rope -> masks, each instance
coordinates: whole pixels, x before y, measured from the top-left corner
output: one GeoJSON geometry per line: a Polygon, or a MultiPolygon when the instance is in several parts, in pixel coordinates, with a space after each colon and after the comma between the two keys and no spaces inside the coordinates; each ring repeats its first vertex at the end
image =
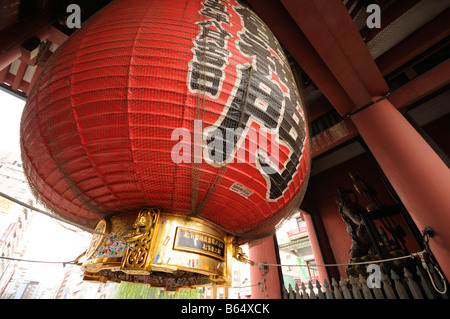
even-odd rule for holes
{"type": "Polygon", "coordinates": [[[78,228],[84,231],[94,234],[115,238],[122,238],[122,236],[116,235],[108,234],[95,230],[89,228],[74,222],[68,220],[64,218],[47,212],[38,208],[32,206],[15,198],[8,195],[2,192],[0,192],[0,196],[1,196],[11,201],[29,209],[37,212],[47,216],[78,228]]]}
{"type": "MultiPolygon", "coordinates": [[[[425,248],[424,250],[404,256],[385,259],[382,259],[364,262],[348,263],[333,264],[301,265],[296,264],[296,265],[275,264],[261,263],[248,260],[251,265],[258,265],[260,268],[264,266],[267,267],[271,266],[274,267],[285,267],[283,266],[292,267],[307,267],[309,271],[310,267],[325,267],[348,266],[359,265],[379,263],[388,262],[402,259],[411,258],[418,256],[422,262],[422,266],[427,272],[434,289],[441,294],[447,294],[447,286],[445,278],[436,265],[433,264],[433,267],[440,277],[444,286],[442,291],[436,286],[435,281],[431,274],[430,269],[425,262],[424,254],[429,252],[425,248]]],[[[266,272],[264,272],[264,280],[263,284],[265,287],[265,278],[266,272]]]]}
{"type": "Polygon", "coordinates": [[[235,288],[240,289],[249,288],[260,285],[260,282],[252,285],[242,286],[231,286],[227,288],[235,288]]]}
{"type": "Polygon", "coordinates": [[[425,248],[424,251],[419,254],[420,259],[422,264],[422,266],[427,272],[434,289],[439,293],[442,294],[446,294],[447,290],[447,284],[445,279],[438,267],[436,265],[433,259],[429,258],[430,263],[430,267],[432,265],[435,270],[439,275],[444,285],[444,287],[442,291],[438,289],[435,283],[435,279],[432,276],[429,268],[426,262],[424,257],[425,253],[428,253],[431,257],[432,255],[429,245],[430,238],[434,236],[434,231],[431,227],[427,226],[422,232],[423,240],[423,244],[425,248]]]}
{"type": "Polygon", "coordinates": [[[429,277],[434,289],[439,293],[442,294],[446,294],[447,290],[447,285],[443,275],[442,274],[436,266],[434,264],[434,269],[436,270],[439,275],[444,285],[444,287],[442,291],[436,287],[435,280],[432,276],[430,271],[428,267],[426,269],[429,277]]]}
{"type": "Polygon", "coordinates": [[[410,258],[414,258],[415,256],[419,256],[425,252],[425,250],[423,251],[404,256],[385,259],[382,259],[364,262],[349,263],[331,264],[324,264],[308,265],[280,264],[274,264],[262,263],[251,261],[252,265],[266,266],[285,267],[283,266],[290,267],[326,267],[347,266],[370,264],[386,262],[402,259],[410,258]]]}
{"type": "Polygon", "coordinates": [[[64,261],[66,262],[58,261],[44,261],[32,260],[16,258],[10,257],[0,256],[0,259],[4,259],[9,260],[23,262],[38,263],[57,264],[63,264],[64,267],[67,264],[79,265],[74,261],[64,261]]]}

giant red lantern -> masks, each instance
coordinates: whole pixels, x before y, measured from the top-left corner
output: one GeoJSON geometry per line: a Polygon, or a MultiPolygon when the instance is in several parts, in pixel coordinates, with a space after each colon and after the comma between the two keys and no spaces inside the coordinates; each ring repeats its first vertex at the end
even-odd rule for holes
{"type": "Polygon", "coordinates": [[[304,112],[291,70],[281,47],[266,25],[248,7],[233,0],[190,0],[168,1],[128,0],[113,2],[94,16],[53,54],[28,98],[21,122],[21,140],[24,169],[31,186],[49,209],[75,222],[94,227],[99,220],[119,213],[134,212],[145,207],[153,207],[206,220],[238,238],[251,239],[271,234],[278,223],[299,205],[305,189],[309,170],[308,138],[304,112]]]}

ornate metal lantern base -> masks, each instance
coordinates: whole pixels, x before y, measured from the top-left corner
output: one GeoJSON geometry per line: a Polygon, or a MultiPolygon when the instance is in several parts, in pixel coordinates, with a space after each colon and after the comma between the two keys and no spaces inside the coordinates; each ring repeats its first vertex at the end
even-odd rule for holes
{"type": "Polygon", "coordinates": [[[143,209],[139,212],[133,213],[128,212],[114,215],[107,219],[101,220],[97,225],[96,230],[113,236],[94,235],[82,266],[84,273],[84,280],[100,282],[112,281],[117,282],[123,281],[147,284],[157,287],[163,287],[169,290],[174,290],[184,287],[193,287],[205,285],[231,285],[231,266],[233,254],[240,256],[238,247],[232,247],[234,238],[205,220],[175,213],[163,212],[156,209],[143,209]]]}

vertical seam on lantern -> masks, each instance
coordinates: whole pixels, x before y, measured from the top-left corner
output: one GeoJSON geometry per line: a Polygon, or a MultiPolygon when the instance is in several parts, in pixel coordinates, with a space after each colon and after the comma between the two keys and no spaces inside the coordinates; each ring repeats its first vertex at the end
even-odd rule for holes
{"type": "MultiPolygon", "coordinates": [[[[83,45],[87,36],[92,29],[87,29],[87,31],[84,35],[80,44],[73,60],[72,68],[72,72],[70,76],[70,83],[69,87],[70,97],[70,105],[75,121],[75,125],[77,129],[81,142],[81,146],[85,153],[87,158],[95,172],[97,173],[98,177],[102,180],[103,184],[118,201],[123,203],[121,199],[112,191],[105,181],[102,174],[98,171],[97,167],[92,160],[83,140],[81,132],[78,121],[78,115],[75,109],[73,101],[73,80],[74,74],[73,69],[79,56],[80,49],[83,45]]],[[[71,184],[77,188],[77,193],[76,197],[78,198],[90,208],[98,212],[100,212],[106,215],[110,213],[104,210],[99,207],[94,198],[88,199],[78,188],[72,180],[71,184]],[[92,201],[95,205],[91,204],[92,201]]],[[[96,22],[98,22],[98,18],[96,22]]],[[[92,21],[89,22],[93,23],[92,21]]]]}
{"type": "MultiPolygon", "coordinates": [[[[68,190],[72,191],[75,198],[79,200],[83,203],[88,207],[97,212],[102,211],[97,208],[91,206],[82,195],[73,181],[71,180],[61,162],[55,154],[56,149],[55,146],[48,145],[44,145],[50,155],[50,157],[54,162],[57,169],[61,175],[61,179],[67,184],[68,190]]],[[[50,107],[48,104],[46,110],[47,116],[47,120],[50,133],[52,138],[54,137],[53,130],[53,126],[50,122],[50,107]]],[[[67,42],[62,45],[59,50],[56,56],[55,54],[53,69],[56,67],[57,62],[57,58],[61,54],[62,50],[66,49],[67,42]]],[[[52,70],[49,81],[49,87],[47,91],[47,98],[50,99],[50,89],[52,81],[51,80],[54,75],[53,70],[52,70]]],[[[87,218],[82,215],[78,215],[75,213],[76,218],[79,220],[87,220],[87,218]]],[[[41,137],[45,136],[44,135],[40,125],[38,125],[41,137]]],[[[82,206],[78,206],[78,213],[82,211],[82,206]]],[[[75,206],[77,206],[73,201],[66,200],[75,206]]],[[[53,205],[58,206],[52,199],[51,201],[53,205]]],[[[49,195],[51,199],[54,195],[49,195]]],[[[61,194],[60,196],[64,198],[61,194]]],[[[53,188],[52,191],[53,194],[53,188]]]]}
{"type": "MultiPolygon", "coordinates": [[[[176,207],[175,202],[175,194],[178,168],[178,165],[180,164],[174,163],[174,168],[175,172],[173,176],[172,183],[172,210],[176,210],[175,207],[176,207]]],[[[187,82],[185,86],[184,84],[184,94],[183,113],[181,121],[181,127],[185,127],[184,122],[185,124],[186,116],[185,118],[187,105],[188,95],[188,86],[187,82]]],[[[181,20],[184,21],[184,19],[188,2],[186,0],[182,15],[181,16],[181,20]]],[[[193,165],[195,160],[194,157],[194,152],[191,147],[191,165],[193,165]]],[[[192,179],[190,183],[191,185],[191,197],[192,195],[192,179]]],[[[192,211],[192,201],[191,203],[191,213],[192,211]]],[[[189,68],[188,66],[187,73],[189,73],[189,68]]],[[[192,142],[192,138],[191,141],[191,146],[193,145],[192,142]]],[[[192,167],[191,169],[191,174],[192,172],[192,167]]],[[[195,123],[194,126],[195,128],[195,123]]],[[[195,134],[194,137],[195,139],[195,134]]]]}
{"type": "MultiPolygon", "coordinates": [[[[198,212],[197,211],[198,190],[198,186],[201,173],[202,173],[199,167],[201,167],[202,163],[196,163],[191,161],[191,193],[192,191],[191,198],[191,215],[196,216],[198,212]]],[[[201,93],[197,92],[195,96],[194,122],[195,124],[195,120],[201,120],[203,128],[204,107],[206,102],[206,96],[203,92],[203,96],[201,93]],[[199,105],[202,107],[199,110],[199,105]]],[[[200,68],[202,66],[201,61],[199,61],[200,68]]],[[[202,135],[202,141],[203,139],[203,133],[202,135]]],[[[205,43],[207,41],[204,39],[205,43]]]]}
{"type": "MultiPolygon", "coordinates": [[[[192,198],[191,207],[191,212],[192,216],[196,216],[200,214],[206,205],[209,201],[211,197],[217,189],[219,184],[223,178],[223,176],[227,170],[227,164],[219,168],[215,176],[206,193],[198,205],[196,205],[197,199],[197,187],[192,186],[192,192],[196,192],[195,194],[196,196],[192,198]]],[[[191,174],[191,176],[195,175],[196,179],[192,179],[192,184],[197,186],[201,175],[202,171],[197,168],[199,165],[195,166],[191,164],[192,166],[192,170],[196,170],[196,172],[191,174]]],[[[204,109],[206,102],[206,96],[205,92],[200,99],[200,93],[197,93],[197,102],[201,99],[202,109],[201,110],[202,122],[203,124],[204,109]]],[[[199,56],[199,68],[205,67],[205,63],[200,63],[205,61],[205,57],[206,53],[203,50],[199,56]]],[[[196,103],[196,107],[194,115],[194,119],[197,119],[197,112],[199,103],[196,103]]],[[[206,45],[201,47],[206,48],[206,45]]],[[[219,97],[221,94],[219,92],[219,97]]],[[[206,42],[206,39],[203,40],[206,42]]],[[[202,137],[203,140],[203,134],[202,137]]]]}
{"type": "Polygon", "coordinates": [[[136,172],[136,164],[134,160],[134,154],[132,145],[132,141],[130,137],[130,97],[129,99],[130,91],[130,71],[132,66],[132,62],[134,58],[135,47],[136,43],[138,37],[141,32],[144,19],[146,18],[148,14],[151,9],[150,5],[144,15],[143,14],[139,24],[138,30],[136,32],[133,44],[132,44],[129,62],[127,73],[127,80],[126,99],[127,111],[126,113],[128,125],[128,138],[130,145],[130,150],[132,170],[130,171],[134,172],[135,178],[135,183],[139,185],[141,189],[141,192],[148,204],[149,200],[147,196],[147,192],[145,191],[141,180],[136,172]]]}
{"type": "MultiPolygon", "coordinates": [[[[208,191],[204,199],[201,204],[199,214],[207,203],[205,201],[210,199],[210,198],[216,190],[219,184],[222,180],[228,168],[227,164],[223,165],[225,166],[220,167],[214,179],[213,184],[208,191]]],[[[245,114],[247,107],[247,103],[249,91],[251,84],[251,80],[253,72],[252,65],[248,69],[249,76],[248,77],[248,81],[243,99],[243,105],[241,114],[236,128],[240,128],[242,124],[245,114]]],[[[216,212],[208,216],[210,218],[218,214],[218,211],[214,211],[216,212]]],[[[235,149],[238,146],[235,144],[235,149]]]]}
{"type": "MultiPolygon", "coordinates": [[[[60,173],[61,173],[61,178],[67,183],[64,172],[61,172],[61,170],[58,166],[58,164],[55,158],[54,159],[52,148],[50,144],[43,143],[46,149],[49,154],[50,158],[52,158],[55,163],[55,165],[60,173]]],[[[53,77],[53,71],[57,62],[57,58],[58,58],[62,49],[64,49],[65,48],[60,48],[60,50],[56,56],[55,54],[54,64],[53,62],[52,71],[50,75],[49,83],[47,93],[47,99],[50,100],[50,94],[51,80],[53,77]]],[[[49,123],[50,113],[49,109],[50,107],[48,104],[46,107],[46,119],[49,123]]],[[[37,120],[41,138],[44,140],[43,135],[44,137],[44,132],[42,131],[41,126],[37,120]]],[[[52,187],[52,192],[50,196],[51,199],[53,196],[54,189],[52,187]]],[[[35,108],[36,116],[36,120],[37,118],[37,108],[35,108]]],[[[66,185],[70,188],[70,184],[66,185]]],[[[48,126],[51,127],[51,125],[48,126]]]]}
{"type": "MultiPolygon", "coordinates": [[[[23,161],[24,171],[28,171],[25,175],[27,182],[33,194],[37,199],[42,204],[53,212],[56,211],[51,206],[44,201],[43,196],[39,194],[36,187],[32,181],[32,179],[29,175],[29,169],[28,166],[31,166],[34,170],[36,176],[41,179],[45,184],[45,177],[42,176],[36,166],[26,152],[22,152],[22,156],[27,156],[27,161],[23,161]]],[[[36,137],[41,140],[44,148],[47,152],[50,159],[54,160],[52,156],[51,157],[52,153],[47,144],[43,140],[43,132],[40,125],[37,114],[37,106],[36,108],[39,90],[40,92],[41,82],[37,80],[34,98],[35,102],[34,112],[33,112],[35,120],[36,126],[40,134],[36,137]]],[[[53,188],[51,193],[49,199],[52,205],[58,207],[54,200],[52,200],[53,196],[53,188]]],[[[55,161],[55,169],[51,172],[59,171],[55,161]]],[[[21,148],[25,149],[22,142],[22,136],[20,140],[21,148]]],[[[61,178],[58,180],[64,180],[63,174],[61,174],[61,178]]],[[[47,177],[51,175],[50,173],[47,177]]],[[[32,116],[30,113],[30,117],[32,116]]]]}

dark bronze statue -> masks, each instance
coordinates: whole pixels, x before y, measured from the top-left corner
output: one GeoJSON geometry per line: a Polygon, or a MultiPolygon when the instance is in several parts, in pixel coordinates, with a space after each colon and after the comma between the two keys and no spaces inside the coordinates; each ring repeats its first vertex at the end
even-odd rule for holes
{"type": "Polygon", "coordinates": [[[365,210],[362,206],[358,204],[358,200],[356,195],[353,191],[344,189],[343,187],[338,187],[338,193],[336,197],[336,201],[338,205],[340,214],[347,226],[346,230],[352,239],[352,244],[349,253],[351,259],[355,258],[359,258],[367,255],[373,253],[372,243],[362,218],[361,214],[365,212],[365,210]],[[353,194],[354,200],[351,199],[353,194]]]}

